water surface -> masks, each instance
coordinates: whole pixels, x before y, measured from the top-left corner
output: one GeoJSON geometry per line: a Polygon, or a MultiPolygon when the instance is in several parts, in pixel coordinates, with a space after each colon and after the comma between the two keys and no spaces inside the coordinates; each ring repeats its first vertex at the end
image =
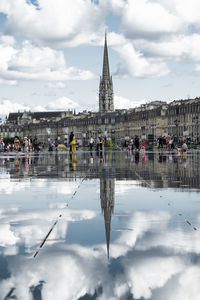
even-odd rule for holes
{"type": "Polygon", "coordinates": [[[0,299],[37,300],[112,299],[191,300],[199,299],[200,291],[199,283],[200,273],[200,238],[200,200],[199,196],[200,180],[199,174],[200,156],[199,152],[190,152],[185,159],[173,153],[161,152],[142,152],[138,153],[116,152],[99,153],[77,152],[76,156],[64,153],[17,154],[13,153],[0,155],[0,268],[0,299]]]}

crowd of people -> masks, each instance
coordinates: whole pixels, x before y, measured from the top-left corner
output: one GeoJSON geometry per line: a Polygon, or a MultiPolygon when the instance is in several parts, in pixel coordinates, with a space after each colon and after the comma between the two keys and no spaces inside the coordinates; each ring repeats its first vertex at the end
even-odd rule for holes
{"type": "MultiPolygon", "coordinates": [[[[36,136],[34,138],[30,137],[24,137],[22,141],[18,136],[15,136],[13,142],[6,142],[0,139],[0,152],[11,151],[22,151],[26,153],[31,152],[37,152],[42,151],[46,146],[40,143],[39,143],[36,136]]],[[[176,136],[169,137],[171,136],[160,136],[157,140],[157,149],[174,150],[186,154],[188,149],[186,141],[182,142],[182,144],[178,145],[176,136]]],[[[148,149],[148,141],[142,140],[141,141],[137,135],[135,137],[125,141],[123,145],[128,151],[136,151],[148,149]]],[[[105,141],[106,143],[106,138],[99,136],[96,140],[91,136],[88,142],[88,146],[90,151],[96,150],[97,151],[104,151],[105,141]]],[[[69,136],[68,145],[70,153],[75,153],[79,147],[79,144],[73,132],[71,132],[69,136]]],[[[59,147],[59,142],[57,137],[53,143],[49,141],[48,148],[49,151],[57,151],[59,147]]]]}
{"type": "Polygon", "coordinates": [[[38,152],[42,150],[44,146],[44,145],[38,143],[37,137],[34,137],[32,140],[32,137],[24,137],[22,141],[18,136],[15,136],[14,139],[6,140],[5,142],[1,137],[0,140],[0,152],[7,152],[14,151],[18,152],[21,151],[25,152],[34,151],[38,152]]]}
{"type": "MultiPolygon", "coordinates": [[[[179,144],[178,145],[177,138],[173,136],[172,137],[168,136],[161,136],[157,139],[157,143],[158,149],[169,150],[169,151],[174,150],[184,155],[187,153],[188,147],[186,140],[179,144]]],[[[131,151],[136,150],[134,151],[145,150],[146,148],[146,142],[147,141],[143,140],[140,141],[138,136],[136,134],[135,138],[130,139],[130,141],[128,141],[128,145],[126,141],[124,146],[128,149],[127,150],[131,151]]]]}

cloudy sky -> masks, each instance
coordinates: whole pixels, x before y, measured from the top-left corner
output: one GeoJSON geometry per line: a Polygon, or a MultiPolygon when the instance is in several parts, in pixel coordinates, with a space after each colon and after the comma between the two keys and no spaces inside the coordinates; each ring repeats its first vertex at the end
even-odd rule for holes
{"type": "Polygon", "coordinates": [[[55,110],[59,109],[98,110],[98,95],[99,77],[102,71],[104,33],[107,32],[108,38],[110,67],[113,77],[116,108],[131,107],[153,100],[162,100],[169,101],[199,96],[200,66],[200,19],[199,15],[200,5],[199,0],[141,0],[47,0],[0,0],[0,7],[0,111],[1,115],[5,115],[9,112],[27,109],[36,110],[55,110]]]}

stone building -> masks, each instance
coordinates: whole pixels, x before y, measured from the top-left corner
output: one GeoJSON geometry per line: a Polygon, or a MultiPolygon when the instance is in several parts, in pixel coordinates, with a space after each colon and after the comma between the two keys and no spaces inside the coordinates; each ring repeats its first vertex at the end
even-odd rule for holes
{"type": "Polygon", "coordinates": [[[17,135],[22,138],[25,136],[37,136],[39,142],[47,144],[57,138],[60,143],[68,143],[70,131],[73,131],[80,145],[86,146],[91,136],[96,139],[99,135],[112,140],[118,145],[129,139],[137,135],[142,139],[147,139],[151,135],[155,140],[160,136],[168,135],[175,136],[181,141],[189,137],[195,143],[199,143],[200,123],[200,98],[181,100],[175,100],[170,103],[159,101],[153,101],[132,109],[114,110],[113,82],[110,75],[107,42],[105,35],[102,76],[100,77],[99,94],[99,112],[90,112],[84,111],[80,113],[76,114],[71,111],[35,112],[26,112],[10,113],[5,123],[0,126],[0,137],[13,137],[17,135]]]}

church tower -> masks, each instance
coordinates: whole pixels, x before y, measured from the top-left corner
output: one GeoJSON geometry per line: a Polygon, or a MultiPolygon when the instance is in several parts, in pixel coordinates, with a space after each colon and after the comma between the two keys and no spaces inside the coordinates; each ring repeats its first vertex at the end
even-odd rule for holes
{"type": "Polygon", "coordinates": [[[108,55],[107,42],[107,38],[105,33],[104,55],[103,60],[103,66],[102,77],[100,77],[99,94],[99,112],[101,113],[112,112],[114,111],[113,94],[113,89],[112,76],[110,76],[109,65],[108,55]]]}

